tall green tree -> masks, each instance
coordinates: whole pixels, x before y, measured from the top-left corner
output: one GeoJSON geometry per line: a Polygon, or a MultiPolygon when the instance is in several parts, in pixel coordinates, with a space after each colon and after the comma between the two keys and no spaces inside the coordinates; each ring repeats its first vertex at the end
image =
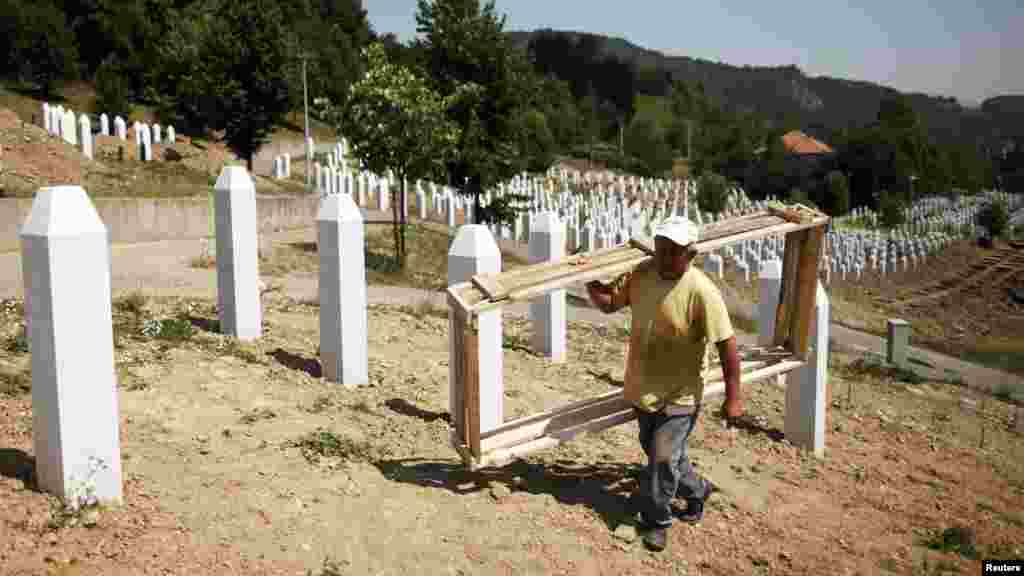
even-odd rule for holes
{"type": "Polygon", "coordinates": [[[476,90],[475,86],[462,86],[449,98],[442,98],[432,90],[426,80],[407,67],[389,61],[383,43],[373,43],[364,51],[369,66],[365,76],[353,85],[338,127],[351,144],[353,155],[372,171],[381,175],[391,169],[400,183],[399,190],[392,190],[392,203],[396,260],[400,269],[404,269],[406,261],[405,236],[405,214],[399,207],[405,204],[405,182],[416,179],[435,178],[444,173],[447,161],[452,155],[459,140],[460,129],[446,117],[447,107],[476,90]]]}
{"type": "Polygon", "coordinates": [[[493,216],[481,209],[479,198],[482,191],[524,170],[526,163],[520,152],[520,109],[535,81],[524,69],[525,58],[521,58],[504,33],[505,16],[498,17],[493,0],[481,7],[479,0],[418,0],[416,19],[423,64],[443,98],[451,96],[463,85],[470,84],[481,87],[472,98],[461,98],[448,112],[448,117],[461,128],[457,155],[448,165],[449,182],[463,195],[474,198],[474,219],[479,223],[493,216]]]}
{"type": "Polygon", "coordinates": [[[18,79],[34,83],[43,96],[50,96],[57,85],[66,80],[74,79],[78,74],[78,52],[72,37],[66,33],[67,25],[65,14],[59,7],[48,0],[33,2],[19,2],[15,0],[0,0],[0,54],[8,72],[14,72],[18,79]]]}

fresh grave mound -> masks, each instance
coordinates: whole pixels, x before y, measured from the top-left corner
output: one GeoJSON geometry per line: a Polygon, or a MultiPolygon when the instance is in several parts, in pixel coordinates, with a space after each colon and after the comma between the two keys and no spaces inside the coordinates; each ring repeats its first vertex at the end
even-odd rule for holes
{"type": "Polygon", "coordinates": [[[0,195],[11,195],[20,190],[67,184],[81,184],[89,171],[103,168],[101,164],[83,156],[80,151],[63,140],[49,135],[44,128],[24,122],[12,111],[6,108],[0,108],[0,195]]]}

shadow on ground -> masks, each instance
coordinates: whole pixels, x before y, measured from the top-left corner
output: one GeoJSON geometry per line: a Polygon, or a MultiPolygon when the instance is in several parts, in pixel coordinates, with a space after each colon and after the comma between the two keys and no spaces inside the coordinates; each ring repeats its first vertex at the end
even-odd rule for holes
{"type": "Polygon", "coordinates": [[[322,375],[322,367],[318,359],[305,357],[285,350],[280,347],[267,354],[282,365],[293,370],[303,371],[314,378],[320,378],[322,375]]]}
{"type": "Polygon", "coordinates": [[[450,423],[451,419],[450,414],[446,412],[436,412],[423,409],[403,399],[397,398],[392,398],[384,403],[389,409],[399,414],[410,417],[419,419],[428,423],[440,420],[450,423]]]}
{"type": "Polygon", "coordinates": [[[34,490],[38,490],[35,481],[35,462],[34,457],[20,449],[0,448],[0,476],[8,478],[22,480],[27,488],[34,490]]]}
{"type": "Polygon", "coordinates": [[[218,334],[220,333],[220,324],[218,319],[214,319],[188,315],[184,317],[193,327],[209,333],[218,334]]]}
{"type": "Polygon", "coordinates": [[[471,471],[459,462],[418,459],[379,460],[375,465],[387,479],[397,482],[445,490],[457,495],[471,494],[489,488],[492,483],[503,485],[513,492],[524,492],[536,495],[549,494],[562,504],[572,506],[583,505],[595,512],[611,531],[624,522],[629,522],[634,503],[631,495],[643,473],[643,467],[635,464],[578,464],[562,460],[549,464],[535,464],[519,461],[500,467],[471,471]]]}

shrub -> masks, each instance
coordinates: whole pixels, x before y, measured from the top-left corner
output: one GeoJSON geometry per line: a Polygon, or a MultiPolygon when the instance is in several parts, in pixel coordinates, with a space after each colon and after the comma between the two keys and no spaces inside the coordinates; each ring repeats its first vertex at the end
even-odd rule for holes
{"type": "Polygon", "coordinates": [[[987,231],[989,237],[994,238],[1001,236],[1006,232],[1009,226],[1009,212],[1006,203],[1000,199],[996,199],[984,206],[978,213],[976,219],[976,223],[987,231]]]}
{"type": "Polygon", "coordinates": [[[836,171],[830,171],[826,177],[826,205],[832,217],[846,215],[850,209],[850,196],[849,185],[846,176],[842,172],[836,171]]]}
{"type": "Polygon", "coordinates": [[[879,202],[879,212],[881,224],[885,227],[890,229],[898,227],[904,223],[905,218],[903,204],[897,196],[892,194],[885,189],[880,193],[879,202]]]}
{"type": "Polygon", "coordinates": [[[717,214],[721,212],[725,207],[729,188],[727,179],[723,176],[712,172],[705,172],[698,180],[697,202],[702,211],[717,214]]]}

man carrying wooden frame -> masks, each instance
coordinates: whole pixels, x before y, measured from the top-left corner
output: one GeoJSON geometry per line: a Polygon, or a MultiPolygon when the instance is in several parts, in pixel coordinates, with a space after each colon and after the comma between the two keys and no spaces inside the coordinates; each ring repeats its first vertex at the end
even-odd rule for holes
{"type": "Polygon", "coordinates": [[[686,443],[700,413],[707,362],[707,344],[713,342],[717,347],[725,384],[724,416],[728,419],[741,417],[743,410],[740,389],[740,364],[735,337],[727,309],[717,286],[698,269],[689,265],[697,253],[693,246],[699,235],[699,228],[686,218],[674,216],[659,224],[654,231],[655,253],[652,260],[620,276],[610,286],[594,280],[586,285],[594,305],[608,314],[630,305],[632,312],[631,333],[625,373],[624,398],[634,406],[638,419],[641,445],[648,457],[647,478],[641,485],[638,516],[644,543],[653,550],[663,550],[667,543],[667,529],[672,523],[671,501],[678,495],[686,499],[688,506],[680,519],[694,523],[702,519],[705,500],[716,490],[714,485],[696,474],[687,458],[686,443]]]}

